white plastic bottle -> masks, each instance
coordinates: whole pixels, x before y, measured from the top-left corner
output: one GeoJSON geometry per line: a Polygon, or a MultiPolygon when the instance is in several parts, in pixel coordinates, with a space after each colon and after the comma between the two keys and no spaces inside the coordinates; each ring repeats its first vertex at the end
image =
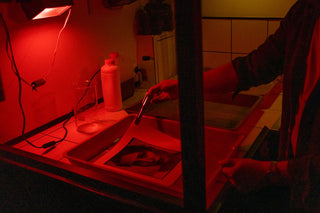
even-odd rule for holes
{"type": "Polygon", "coordinates": [[[104,106],[107,111],[113,112],[118,111],[122,109],[122,104],[120,75],[118,67],[115,63],[116,59],[117,58],[113,57],[105,60],[105,63],[103,67],[102,65],[101,72],[101,77],[103,94],[104,102],[104,106]]]}

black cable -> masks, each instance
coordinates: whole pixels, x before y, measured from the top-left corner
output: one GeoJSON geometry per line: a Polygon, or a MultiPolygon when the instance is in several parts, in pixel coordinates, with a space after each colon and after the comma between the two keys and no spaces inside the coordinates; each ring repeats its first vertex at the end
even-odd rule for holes
{"type": "Polygon", "coordinates": [[[68,133],[68,131],[65,125],[66,125],[69,120],[71,119],[72,115],[69,115],[68,117],[63,123],[62,127],[64,128],[65,132],[64,136],[60,139],[56,141],[51,141],[44,144],[39,148],[46,148],[54,146],[58,143],[59,143],[65,140],[66,137],[68,133]]]}
{"type": "MultiPolygon", "coordinates": [[[[6,52],[9,59],[11,63],[11,69],[16,76],[17,74],[17,72],[15,70],[13,60],[11,58],[9,51],[11,52],[9,49],[9,39],[6,39],[6,52]]],[[[21,80],[27,85],[31,87],[32,87],[32,85],[22,78],[21,75],[19,75],[21,80]]]]}
{"type": "MultiPolygon", "coordinates": [[[[39,79],[35,81],[34,80],[31,84],[29,83],[20,76],[22,75],[19,75],[21,80],[28,86],[32,88],[33,91],[37,91],[37,87],[41,86],[47,82],[43,79],[39,79]]],[[[11,63],[11,69],[14,74],[17,75],[17,72],[15,70],[13,60],[12,60],[9,52],[12,52],[9,49],[9,41],[10,40],[6,39],[6,50],[7,56],[9,59],[11,63]]]]}
{"type": "Polygon", "coordinates": [[[86,95],[88,88],[90,85],[95,76],[100,72],[100,69],[98,69],[90,79],[87,85],[87,88],[84,92],[84,93],[79,100],[77,104],[78,105],[84,97],[86,95]]]}
{"type": "MultiPolygon", "coordinates": [[[[51,141],[47,143],[43,144],[41,148],[46,148],[54,146],[58,143],[63,141],[66,137],[68,133],[68,131],[66,127],[65,126],[67,122],[71,119],[72,114],[73,114],[75,113],[71,113],[71,116],[70,114],[66,120],[65,120],[63,124],[63,128],[65,129],[65,133],[63,137],[60,140],[56,141],[51,141]]],[[[87,85],[87,87],[89,87],[92,81],[95,77],[100,71],[100,69],[98,69],[93,75],[90,79],[87,85]]],[[[84,97],[87,92],[88,88],[87,88],[84,93],[79,100],[77,104],[79,104],[84,97]]]]}
{"type": "MultiPolygon", "coordinates": [[[[13,51],[10,34],[6,23],[1,13],[0,14],[0,18],[2,22],[3,23],[7,38],[6,41],[6,50],[9,60],[10,60],[12,69],[18,79],[18,100],[23,122],[22,121],[22,126],[21,137],[30,145],[36,148],[45,148],[49,147],[47,143],[41,146],[38,146],[32,143],[26,138],[25,137],[25,115],[21,99],[22,97],[22,79],[18,70],[15,60],[14,56],[13,51]]],[[[55,144],[62,141],[66,138],[67,134],[67,130],[65,126],[68,121],[70,120],[71,116],[69,116],[69,118],[63,123],[63,127],[66,131],[64,137],[53,144],[55,144]]],[[[31,86],[28,82],[24,81],[27,85],[31,86]]]]}
{"type": "Polygon", "coordinates": [[[23,122],[22,123],[22,129],[21,136],[27,143],[36,148],[43,148],[38,146],[37,146],[32,143],[25,138],[24,139],[25,135],[24,133],[25,131],[25,114],[23,108],[21,99],[22,95],[22,82],[16,63],[14,57],[13,51],[10,34],[6,23],[1,13],[0,12],[0,16],[2,23],[3,23],[7,38],[7,43],[8,47],[6,47],[7,50],[11,49],[10,50],[10,54],[9,55],[9,51],[7,52],[10,62],[11,60],[11,65],[14,69],[14,71],[18,79],[18,99],[19,105],[21,112],[23,122]]]}
{"type": "MultiPolygon", "coordinates": [[[[18,97],[19,105],[21,112],[23,122],[22,123],[22,130],[21,135],[22,139],[28,143],[30,145],[36,148],[47,148],[55,146],[58,143],[62,142],[66,137],[68,133],[68,131],[66,127],[67,122],[71,119],[73,113],[70,113],[70,114],[64,122],[63,125],[65,132],[64,136],[60,139],[56,141],[51,141],[46,143],[41,146],[38,146],[32,143],[26,138],[25,137],[25,126],[26,120],[24,111],[21,99],[22,97],[22,81],[28,85],[32,87],[32,85],[31,85],[23,79],[21,77],[15,61],[13,51],[10,34],[6,23],[1,13],[0,14],[0,18],[4,26],[7,38],[6,43],[6,50],[9,60],[10,60],[12,69],[15,75],[17,76],[18,80],[18,87],[19,93],[18,97]]],[[[100,69],[98,69],[90,79],[87,86],[90,86],[91,83],[94,78],[100,71],[100,69]]],[[[85,95],[87,91],[88,90],[86,90],[83,95],[80,99],[78,103],[82,100],[85,95]]]]}
{"type": "MultiPolygon", "coordinates": [[[[46,148],[54,146],[58,143],[63,141],[66,137],[68,133],[68,131],[66,127],[65,128],[66,123],[70,120],[72,114],[73,114],[75,113],[71,113],[71,116],[70,114],[66,120],[65,120],[63,124],[63,128],[65,129],[65,133],[63,137],[60,140],[56,141],[51,141],[47,143],[43,144],[41,148],[46,148]]],[[[90,79],[87,85],[87,87],[89,87],[92,81],[95,77],[100,71],[100,69],[98,69],[93,75],[90,79]]],[[[87,92],[88,88],[87,88],[84,93],[79,100],[77,104],[79,104],[84,97],[87,92]]]]}

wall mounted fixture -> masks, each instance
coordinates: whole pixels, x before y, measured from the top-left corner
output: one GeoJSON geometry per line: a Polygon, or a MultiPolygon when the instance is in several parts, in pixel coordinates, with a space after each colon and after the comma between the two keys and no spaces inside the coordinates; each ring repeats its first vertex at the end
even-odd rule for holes
{"type": "Polygon", "coordinates": [[[33,19],[32,20],[45,18],[57,16],[61,15],[73,5],[73,1],[71,0],[22,0],[21,3],[22,8],[26,15],[28,19],[29,20],[33,19]]]}
{"type": "Polygon", "coordinates": [[[124,5],[130,4],[136,1],[137,0],[104,0],[102,1],[105,8],[109,8],[120,7],[124,5]]]}

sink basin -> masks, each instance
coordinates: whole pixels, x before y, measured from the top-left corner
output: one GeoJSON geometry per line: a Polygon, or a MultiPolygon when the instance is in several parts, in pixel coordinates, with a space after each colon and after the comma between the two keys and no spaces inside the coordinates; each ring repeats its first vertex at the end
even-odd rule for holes
{"type": "MultiPolygon", "coordinates": [[[[246,119],[250,114],[255,107],[259,104],[263,97],[260,96],[243,94],[239,94],[233,98],[231,93],[227,94],[219,95],[208,97],[204,103],[204,119],[205,125],[229,130],[234,130],[238,128],[246,119]]],[[[146,109],[145,114],[155,117],[165,118],[171,120],[179,121],[179,110],[178,101],[174,100],[151,105],[146,109]]],[[[142,103],[138,103],[126,109],[127,113],[138,113],[142,103]]]]}
{"type": "MultiPolygon", "coordinates": [[[[149,179],[139,179],[139,176],[129,176],[124,173],[115,172],[96,163],[107,154],[112,152],[125,137],[127,137],[127,130],[128,132],[132,125],[132,121],[136,118],[134,114],[129,114],[128,117],[121,120],[109,128],[97,134],[88,140],[69,151],[65,155],[71,163],[100,173],[106,175],[106,178],[113,178],[113,181],[121,181],[149,188],[161,190],[169,189],[175,192],[172,194],[182,193],[181,168],[175,171],[181,172],[178,176],[175,174],[176,179],[169,185],[167,184],[160,186],[158,182],[154,182],[150,183],[149,179]]],[[[218,161],[228,157],[233,152],[233,148],[239,144],[244,136],[233,131],[219,129],[206,126],[205,131],[206,163],[206,169],[207,181],[212,182],[219,171],[218,161]]],[[[179,150],[181,145],[180,138],[180,126],[179,122],[171,120],[148,116],[143,116],[140,123],[139,128],[147,130],[154,129],[159,136],[161,134],[174,142],[178,141],[179,145],[179,150]]]]}

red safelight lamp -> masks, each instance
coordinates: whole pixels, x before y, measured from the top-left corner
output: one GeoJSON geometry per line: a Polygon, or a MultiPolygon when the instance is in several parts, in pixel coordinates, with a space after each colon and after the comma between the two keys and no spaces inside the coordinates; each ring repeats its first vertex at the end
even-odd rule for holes
{"type": "Polygon", "coordinates": [[[29,20],[33,19],[31,20],[46,18],[51,17],[58,16],[62,14],[69,9],[73,5],[73,1],[71,0],[21,0],[21,4],[22,8],[26,15],[28,19],[29,20]]]}

